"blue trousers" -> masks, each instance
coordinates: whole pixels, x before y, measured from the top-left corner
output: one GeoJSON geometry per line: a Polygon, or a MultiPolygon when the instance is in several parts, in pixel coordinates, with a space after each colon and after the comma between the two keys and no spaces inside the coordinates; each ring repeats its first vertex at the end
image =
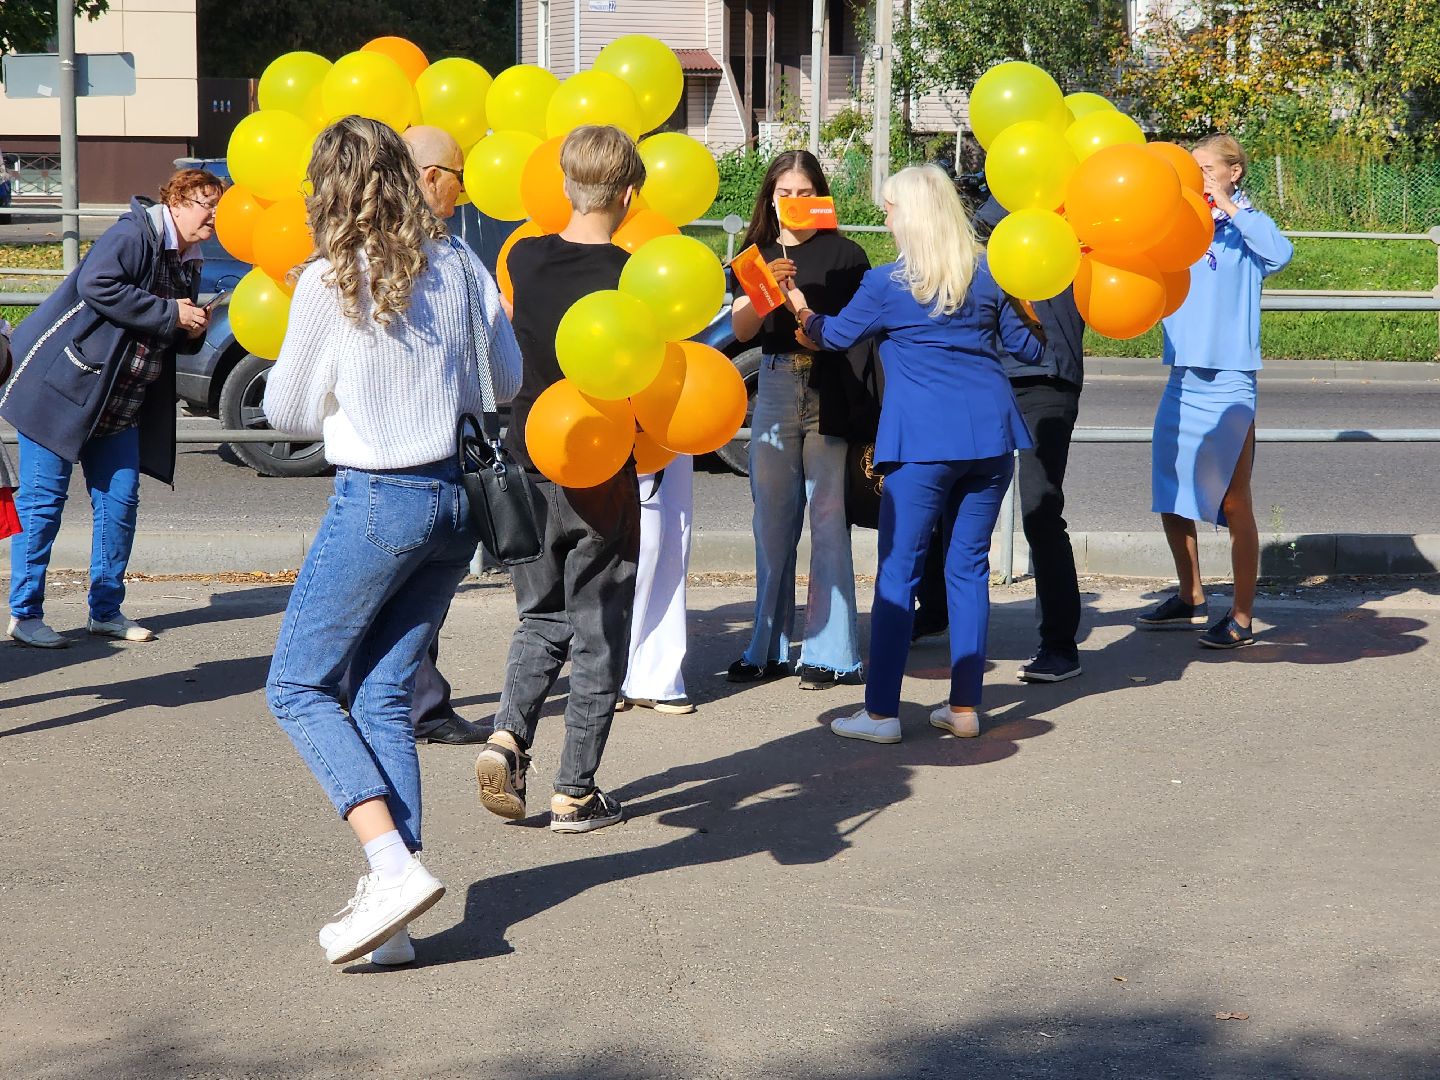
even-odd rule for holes
{"type": "MultiPolygon", "coordinates": [[[[80,450],[80,462],[91,502],[92,532],[89,602],[89,617],[99,622],[118,619],[125,595],[124,575],[132,549],[137,518],[140,481],[138,428],[132,427],[112,435],[89,439],[80,450]]],[[[14,499],[23,531],[11,538],[10,612],[17,619],[42,618],[46,577],[54,543],[58,535],[74,465],[21,434],[19,438],[19,486],[14,499]]]]}
{"type": "Polygon", "coordinates": [[[879,565],[871,617],[870,666],[864,701],[869,712],[888,717],[898,716],[902,684],[911,638],[915,592],[922,575],[927,549],[938,522],[946,546],[945,579],[950,618],[951,686],[948,700],[951,705],[977,707],[980,703],[988,628],[989,548],[992,534],[1014,465],[1012,454],[971,461],[904,463],[884,478],[878,535],[879,565]]]}

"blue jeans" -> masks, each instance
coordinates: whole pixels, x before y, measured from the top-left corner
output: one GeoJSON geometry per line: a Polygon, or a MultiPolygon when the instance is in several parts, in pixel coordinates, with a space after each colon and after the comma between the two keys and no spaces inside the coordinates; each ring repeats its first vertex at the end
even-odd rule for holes
{"type": "Polygon", "coordinates": [[[902,464],[884,478],[878,535],[879,563],[871,623],[870,671],[866,689],[866,709],[880,716],[897,717],[913,622],[915,593],[923,572],[927,549],[938,522],[946,544],[945,579],[949,609],[951,656],[950,705],[976,707],[980,705],[988,629],[990,540],[1013,467],[1012,454],[981,460],[902,464]]]}
{"type": "Polygon", "coordinates": [[[335,477],[335,492],[292,591],[282,623],[267,683],[267,699],[272,712],[343,818],[360,802],[384,796],[397,829],[413,851],[421,848],[421,804],[418,760],[410,718],[410,703],[417,670],[446,613],[479,538],[468,520],[468,502],[455,464],[448,461],[402,470],[375,473],[341,467],[335,477]],[[341,681],[349,670],[354,690],[349,715],[341,705],[341,681]]]}
{"type": "Polygon", "coordinates": [[[757,589],[754,632],[743,659],[761,668],[771,661],[788,662],[794,619],[796,557],[808,501],[810,514],[811,556],[801,663],[850,674],[860,668],[853,562],[844,498],[847,445],[845,439],[819,434],[819,396],[808,386],[809,366],[797,366],[789,356],[764,356],[761,367],[750,442],[750,480],[754,505],[757,589]]]}
{"type": "MultiPolygon", "coordinates": [[[[118,619],[125,595],[124,576],[133,545],[139,498],[139,431],[133,427],[115,434],[88,440],[81,449],[80,460],[92,506],[92,542],[88,615],[98,622],[118,619]]],[[[19,438],[19,487],[15,495],[16,510],[23,530],[11,539],[10,611],[18,620],[43,617],[46,572],[60,527],[74,465],[21,434],[19,438]]]]}

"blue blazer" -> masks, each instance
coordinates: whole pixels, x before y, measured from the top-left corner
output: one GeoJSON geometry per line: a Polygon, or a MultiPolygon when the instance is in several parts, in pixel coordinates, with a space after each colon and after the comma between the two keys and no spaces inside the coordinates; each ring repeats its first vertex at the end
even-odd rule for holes
{"type": "Polygon", "coordinates": [[[875,335],[884,369],[885,388],[874,459],[877,467],[913,462],[979,460],[1033,446],[997,351],[997,339],[1006,352],[1025,363],[1037,363],[1044,349],[1006,300],[981,257],[963,306],[951,316],[932,316],[931,306],[918,304],[903,281],[895,279],[896,263],[870,269],[852,301],[836,316],[815,315],[806,323],[807,336],[827,350],[844,350],[861,340],[875,335]]]}

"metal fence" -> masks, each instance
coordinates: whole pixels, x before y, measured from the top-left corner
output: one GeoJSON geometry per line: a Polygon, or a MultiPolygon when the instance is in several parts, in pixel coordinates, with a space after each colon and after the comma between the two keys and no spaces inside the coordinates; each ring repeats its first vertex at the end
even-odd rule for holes
{"type": "Polygon", "coordinates": [[[1278,154],[1251,160],[1244,185],[1258,205],[1270,212],[1282,226],[1295,229],[1381,230],[1406,232],[1424,231],[1440,224],[1440,162],[1426,162],[1403,165],[1366,161],[1336,161],[1278,154]]]}

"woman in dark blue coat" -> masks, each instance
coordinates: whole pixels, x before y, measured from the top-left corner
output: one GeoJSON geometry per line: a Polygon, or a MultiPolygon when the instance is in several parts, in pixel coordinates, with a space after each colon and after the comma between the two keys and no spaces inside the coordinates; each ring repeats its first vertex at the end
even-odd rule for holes
{"type": "Polygon", "coordinates": [[[32,646],[57,649],[70,643],[43,621],[45,579],[75,463],[83,468],[94,517],[87,630],[92,634],[132,641],[153,640],[154,634],[123,616],[124,576],[135,531],[141,472],[172,483],[175,459],[175,351],[196,349],[208,323],[207,311],[198,305],[200,243],[213,235],[215,211],[224,183],[210,172],[188,169],[175,173],[161,190],[160,204],[136,197],[127,213],[103,234],[58,290],[19,325],[12,340],[14,372],[0,394],[0,415],[19,431],[19,489],[15,502],[23,531],[12,538],[9,637],[32,646]]]}
{"type": "Polygon", "coordinates": [[[813,314],[798,290],[789,296],[805,335],[819,348],[842,351],[863,338],[876,337],[887,380],[873,463],[884,476],[879,531],[879,566],[871,622],[869,670],[864,709],[831,723],[836,735],[884,743],[899,742],[901,685],[911,637],[914,597],[931,535],[938,521],[946,538],[945,578],[950,611],[952,673],[949,700],[931,713],[931,724],[959,736],[976,736],[987,635],[990,539],[1013,468],[1013,452],[1032,445],[997,352],[997,339],[1006,352],[1030,364],[1039,360],[1043,344],[995,285],[953,184],[938,167],[905,168],[886,183],[883,193],[888,225],[900,252],[898,262],[868,271],[855,298],[835,317],[813,314]]]}

